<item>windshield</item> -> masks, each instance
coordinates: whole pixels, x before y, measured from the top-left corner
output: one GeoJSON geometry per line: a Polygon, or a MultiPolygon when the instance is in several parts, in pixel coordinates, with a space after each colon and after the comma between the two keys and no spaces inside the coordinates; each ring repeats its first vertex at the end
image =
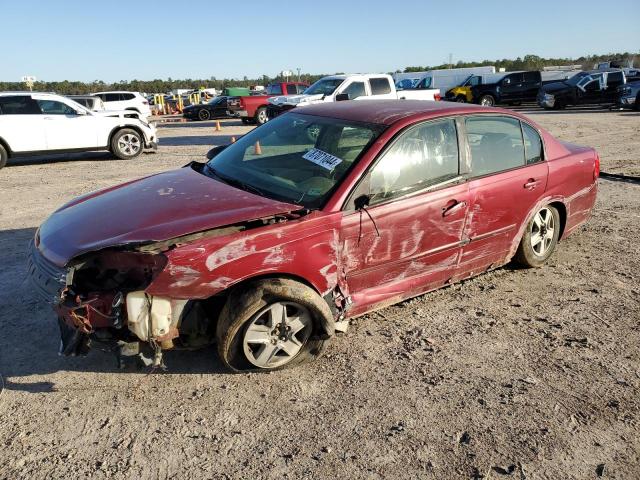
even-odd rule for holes
{"type": "Polygon", "coordinates": [[[335,90],[344,82],[345,79],[335,78],[333,79],[321,79],[316,82],[308,88],[303,92],[305,95],[309,95],[322,94],[327,96],[332,95],[335,90]]]}
{"type": "Polygon", "coordinates": [[[361,154],[384,130],[384,126],[343,121],[337,119],[290,113],[276,118],[257,128],[226,148],[208,162],[202,173],[251,192],[273,199],[297,204],[310,209],[321,207],[361,154]]]}
{"type": "Polygon", "coordinates": [[[220,102],[223,98],[222,96],[217,96],[219,97],[215,97],[208,102],[208,104],[213,105],[214,105],[220,102]]]}
{"type": "Polygon", "coordinates": [[[572,86],[576,86],[581,80],[590,75],[586,72],[581,72],[566,80],[565,79],[565,83],[572,86]]]}

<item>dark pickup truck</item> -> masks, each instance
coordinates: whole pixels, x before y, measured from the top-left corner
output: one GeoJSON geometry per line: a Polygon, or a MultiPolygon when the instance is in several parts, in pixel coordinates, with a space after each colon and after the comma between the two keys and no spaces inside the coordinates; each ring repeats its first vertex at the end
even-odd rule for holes
{"type": "Polygon", "coordinates": [[[539,105],[546,109],[561,109],[571,105],[606,104],[612,105],[616,103],[617,88],[626,84],[625,73],[620,69],[608,69],[606,70],[595,70],[582,72],[564,81],[548,83],[542,86],[539,92],[537,100],[539,105]]]}
{"type": "Polygon", "coordinates": [[[532,102],[536,100],[538,92],[542,85],[542,81],[541,72],[536,71],[509,72],[498,81],[491,83],[487,83],[471,86],[471,92],[472,102],[486,106],[492,106],[500,104],[518,104],[524,102],[532,102]]]}

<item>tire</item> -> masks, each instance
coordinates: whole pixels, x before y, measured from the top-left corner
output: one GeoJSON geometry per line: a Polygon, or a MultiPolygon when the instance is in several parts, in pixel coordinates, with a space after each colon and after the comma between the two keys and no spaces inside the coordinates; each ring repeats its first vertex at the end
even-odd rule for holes
{"type": "Polygon", "coordinates": [[[136,157],[142,153],[144,146],[143,138],[136,130],[124,128],[116,132],[111,141],[111,151],[117,158],[125,160],[126,159],[131,159],[136,157]]]}
{"type": "Polygon", "coordinates": [[[294,366],[317,358],[322,354],[328,339],[323,323],[331,313],[325,301],[310,287],[290,279],[267,279],[256,281],[232,291],[220,315],[216,329],[217,348],[220,358],[226,367],[236,371],[271,371],[294,366]],[[290,318],[285,323],[287,330],[283,332],[279,320],[284,312],[285,319],[290,318]]]}
{"type": "Polygon", "coordinates": [[[458,95],[455,99],[456,102],[459,103],[466,103],[466,97],[463,95],[458,95]]]}
{"type": "Polygon", "coordinates": [[[198,119],[202,121],[206,121],[210,119],[211,117],[211,115],[209,111],[205,109],[200,109],[198,112],[198,119]]]}
{"type": "Polygon", "coordinates": [[[262,125],[268,121],[267,110],[266,112],[266,107],[259,107],[256,112],[255,117],[255,121],[258,126],[262,125]]]}
{"type": "Polygon", "coordinates": [[[5,166],[6,166],[8,158],[8,154],[5,148],[0,144],[0,169],[1,169],[5,166]]]}
{"type": "Polygon", "coordinates": [[[480,105],[492,107],[495,106],[496,101],[494,97],[493,96],[489,94],[485,94],[480,97],[479,102],[480,105]]]}
{"type": "Polygon", "coordinates": [[[634,107],[634,108],[636,111],[640,111],[640,91],[637,95],[636,100],[634,107]]]}
{"type": "Polygon", "coordinates": [[[528,268],[538,268],[544,265],[555,249],[557,245],[561,226],[559,213],[557,209],[550,205],[546,205],[536,212],[527,225],[514,259],[519,264],[528,268]]]}

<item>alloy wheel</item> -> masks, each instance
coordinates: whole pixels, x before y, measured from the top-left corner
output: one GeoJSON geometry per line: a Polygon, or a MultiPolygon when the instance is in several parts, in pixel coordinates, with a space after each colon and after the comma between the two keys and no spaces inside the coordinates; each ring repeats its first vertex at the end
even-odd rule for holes
{"type": "Polygon", "coordinates": [[[306,307],[294,302],[286,302],[282,301],[271,304],[262,309],[251,318],[245,331],[243,339],[243,347],[245,356],[250,363],[259,368],[274,368],[284,365],[292,360],[302,349],[311,335],[313,322],[309,311],[306,307]]]}
{"type": "Polygon", "coordinates": [[[131,134],[126,134],[121,136],[118,140],[118,147],[120,151],[129,156],[137,154],[141,150],[141,145],[140,138],[135,135],[131,134]]]}
{"type": "Polygon", "coordinates": [[[555,222],[554,217],[550,209],[546,207],[542,209],[535,215],[531,224],[530,240],[532,249],[536,256],[542,257],[546,254],[553,241],[555,228],[555,222]]]}

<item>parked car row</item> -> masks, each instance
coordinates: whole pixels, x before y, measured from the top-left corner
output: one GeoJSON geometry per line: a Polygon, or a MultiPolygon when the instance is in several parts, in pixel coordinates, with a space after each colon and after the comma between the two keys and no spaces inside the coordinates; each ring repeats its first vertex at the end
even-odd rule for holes
{"type": "Polygon", "coordinates": [[[597,70],[585,71],[575,71],[564,74],[564,78],[552,78],[550,74],[559,72],[551,72],[529,71],[482,75],[471,75],[462,83],[446,92],[445,99],[450,101],[474,103],[486,106],[503,105],[518,105],[525,102],[534,102],[546,109],[561,109],[568,106],[597,104],[604,105],[619,105],[623,107],[635,106],[635,88],[626,85],[638,83],[637,76],[627,77],[624,69],[602,68],[597,70]]]}

